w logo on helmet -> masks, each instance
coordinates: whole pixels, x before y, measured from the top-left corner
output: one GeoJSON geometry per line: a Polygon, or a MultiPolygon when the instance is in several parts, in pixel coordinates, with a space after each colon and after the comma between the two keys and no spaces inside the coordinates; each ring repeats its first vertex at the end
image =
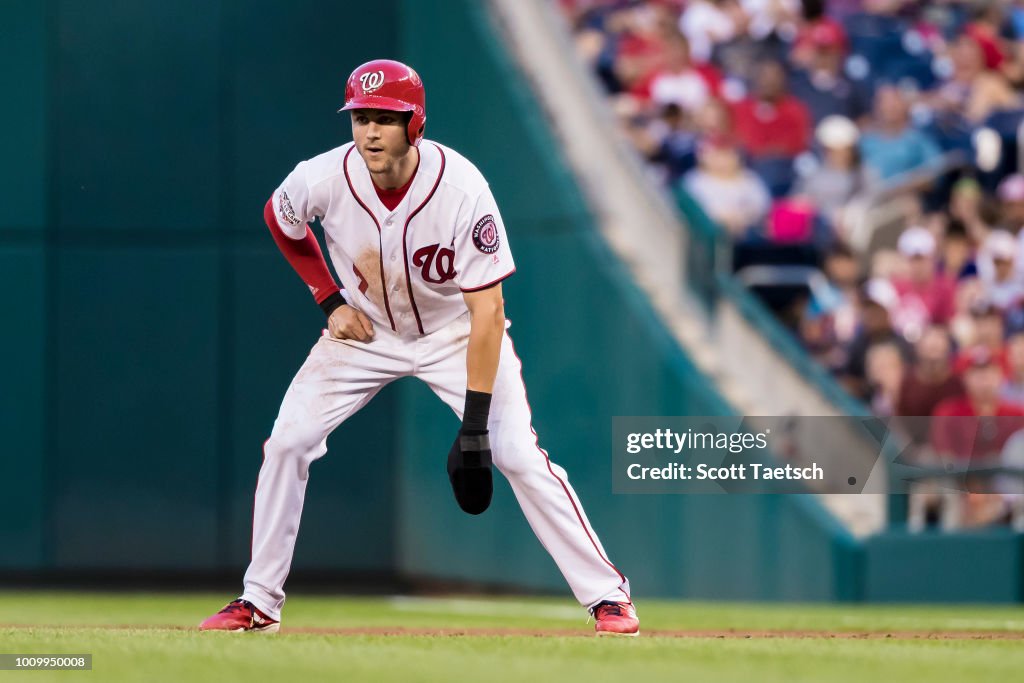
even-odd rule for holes
{"type": "Polygon", "coordinates": [[[363,94],[368,94],[380,88],[384,83],[385,75],[383,70],[379,70],[374,72],[363,73],[359,78],[363,92],[363,94]]]}

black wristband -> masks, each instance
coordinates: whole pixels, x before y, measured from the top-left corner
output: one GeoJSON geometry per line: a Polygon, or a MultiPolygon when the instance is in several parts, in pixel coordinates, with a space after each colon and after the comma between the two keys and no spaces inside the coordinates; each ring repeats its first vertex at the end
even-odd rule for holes
{"type": "Polygon", "coordinates": [[[489,393],[467,390],[466,395],[465,407],[461,432],[468,435],[477,435],[486,433],[490,406],[492,395],[489,393]]]}
{"type": "Polygon", "coordinates": [[[328,318],[338,307],[348,304],[339,291],[331,294],[318,304],[328,318]]]}

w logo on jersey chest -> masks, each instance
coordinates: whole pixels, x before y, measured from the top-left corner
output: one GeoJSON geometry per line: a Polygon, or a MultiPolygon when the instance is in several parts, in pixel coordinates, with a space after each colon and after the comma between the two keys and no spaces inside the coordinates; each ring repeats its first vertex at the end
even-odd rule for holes
{"type": "Polygon", "coordinates": [[[364,73],[359,77],[362,89],[364,94],[368,94],[377,90],[384,84],[385,77],[383,69],[374,72],[364,73]]]}
{"type": "Polygon", "coordinates": [[[433,244],[419,249],[414,253],[411,260],[413,265],[421,268],[421,275],[425,281],[434,284],[442,284],[449,280],[454,279],[456,272],[454,268],[454,251],[446,248],[439,248],[439,244],[433,244]]]}

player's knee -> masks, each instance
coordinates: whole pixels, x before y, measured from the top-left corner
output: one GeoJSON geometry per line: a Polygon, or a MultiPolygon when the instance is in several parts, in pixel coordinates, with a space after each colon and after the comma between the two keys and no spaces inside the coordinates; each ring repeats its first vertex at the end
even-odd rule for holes
{"type": "Polygon", "coordinates": [[[323,455],[323,445],[324,437],[319,431],[299,428],[292,428],[287,430],[281,430],[275,429],[265,446],[264,452],[267,459],[296,460],[312,461],[323,455]]]}
{"type": "Polygon", "coordinates": [[[535,445],[513,445],[494,452],[493,457],[494,463],[507,479],[520,479],[545,467],[547,458],[535,445]]]}

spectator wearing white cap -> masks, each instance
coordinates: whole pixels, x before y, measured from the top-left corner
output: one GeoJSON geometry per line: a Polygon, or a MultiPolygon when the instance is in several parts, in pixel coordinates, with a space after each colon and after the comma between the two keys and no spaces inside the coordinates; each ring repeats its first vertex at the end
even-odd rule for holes
{"type": "Polygon", "coordinates": [[[815,140],[821,151],[820,164],[808,169],[797,181],[793,194],[807,199],[813,203],[820,214],[834,226],[841,225],[841,213],[845,206],[856,196],[875,183],[877,176],[861,163],[857,146],[860,135],[857,125],[851,120],[843,116],[833,115],[823,119],[815,128],[815,140]]]}
{"type": "Polygon", "coordinates": [[[914,226],[904,231],[899,237],[897,249],[905,263],[904,276],[893,276],[892,283],[900,299],[893,312],[894,326],[911,342],[917,341],[929,324],[947,324],[955,313],[955,285],[949,277],[939,272],[937,265],[937,243],[932,233],[924,227],[914,226]]]}
{"type": "Polygon", "coordinates": [[[1009,232],[1002,230],[993,230],[983,243],[978,255],[977,266],[985,300],[1004,311],[1019,306],[1024,300],[1024,282],[1019,265],[1019,247],[1017,239],[1009,232]]]}

